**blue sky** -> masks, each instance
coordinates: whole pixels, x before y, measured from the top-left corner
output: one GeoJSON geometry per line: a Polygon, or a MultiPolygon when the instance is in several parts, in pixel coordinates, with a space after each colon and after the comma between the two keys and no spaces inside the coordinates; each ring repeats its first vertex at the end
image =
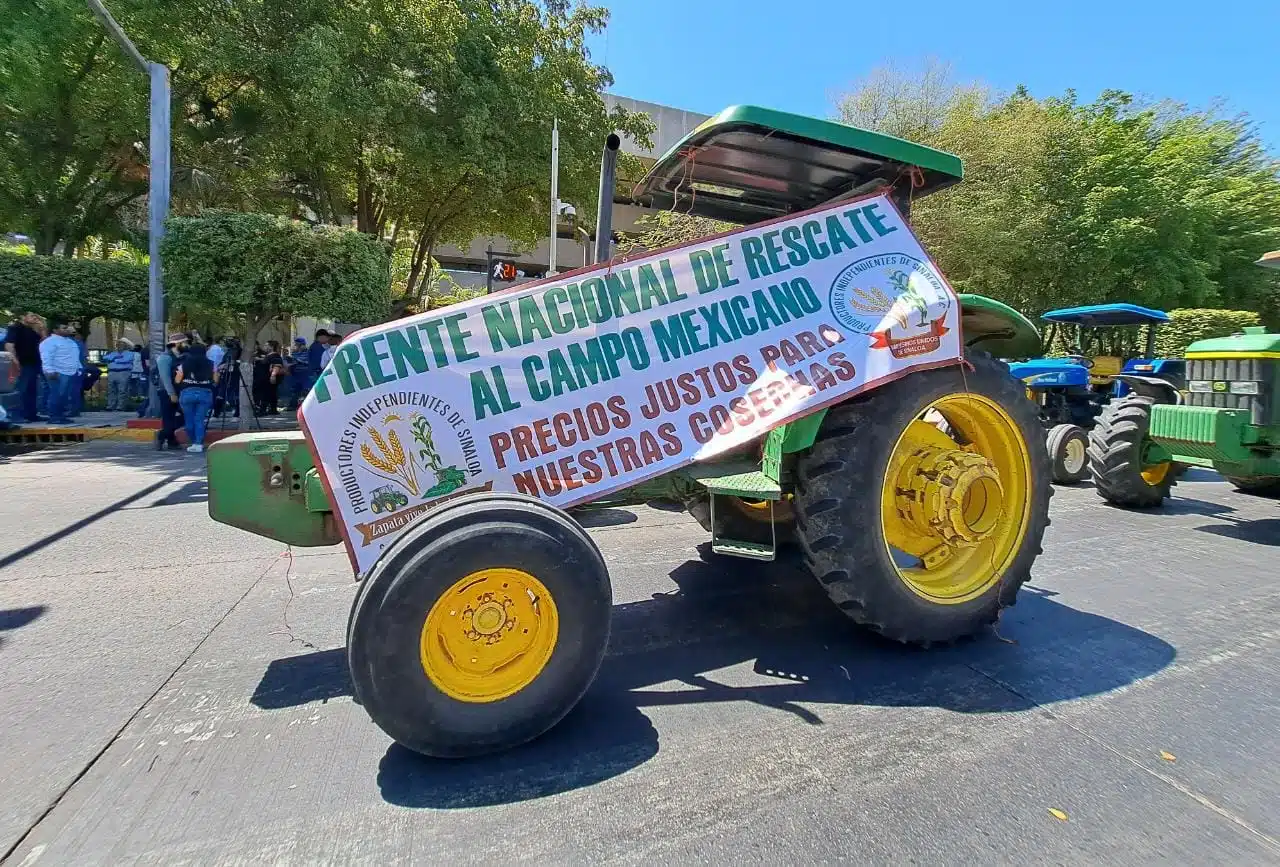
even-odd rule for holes
{"type": "Polygon", "coordinates": [[[1223,98],[1230,112],[1248,112],[1274,154],[1280,150],[1280,0],[1227,0],[1218,4],[1180,0],[1051,0],[1047,2],[938,2],[860,3],[855,0],[596,0],[612,10],[608,33],[592,42],[593,58],[609,67],[616,79],[614,93],[709,114],[734,103],[750,103],[817,116],[831,115],[834,95],[886,60],[911,66],[930,56],[950,64],[959,80],[980,80],[1000,91],[1025,83],[1039,97],[1073,89],[1087,101],[1109,86],[1153,98],[1170,98],[1199,107],[1223,98]]]}

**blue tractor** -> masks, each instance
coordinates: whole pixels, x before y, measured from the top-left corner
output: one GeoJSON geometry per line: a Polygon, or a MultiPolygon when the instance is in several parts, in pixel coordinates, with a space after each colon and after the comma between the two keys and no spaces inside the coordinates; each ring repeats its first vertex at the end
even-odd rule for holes
{"type": "Polygon", "coordinates": [[[1042,343],[1046,350],[1056,344],[1067,346],[1065,357],[1044,357],[1010,364],[1011,372],[1025,383],[1030,397],[1040,406],[1040,419],[1046,428],[1054,482],[1067,485],[1078,482],[1088,475],[1087,434],[1110,399],[1127,394],[1134,380],[1159,380],[1179,390],[1185,388],[1185,362],[1181,359],[1154,359],[1155,328],[1169,319],[1168,313],[1131,304],[1112,303],[1051,310],[1041,317],[1049,323],[1042,343]]]}

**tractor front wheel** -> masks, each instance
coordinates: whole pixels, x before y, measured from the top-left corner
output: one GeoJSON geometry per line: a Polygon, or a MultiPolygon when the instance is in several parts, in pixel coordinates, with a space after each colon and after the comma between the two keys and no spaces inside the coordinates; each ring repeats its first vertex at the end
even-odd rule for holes
{"type": "Polygon", "coordinates": [[[1088,465],[1087,454],[1088,438],[1086,432],[1080,427],[1070,424],[1059,424],[1050,429],[1047,438],[1047,449],[1052,467],[1053,482],[1061,484],[1076,484],[1088,476],[1088,465]]]}
{"type": "Polygon", "coordinates": [[[799,537],[807,565],[837,605],[856,622],[896,641],[924,644],[950,641],[973,634],[996,620],[1001,608],[1013,604],[1019,587],[1027,580],[1049,519],[1050,467],[1037,409],[1004,365],[984,353],[972,352],[967,365],[916,373],[831,409],[823,421],[816,444],[799,460],[795,507],[799,537]]]}
{"type": "Polygon", "coordinates": [[[1158,506],[1168,497],[1178,475],[1175,464],[1158,454],[1151,455],[1152,442],[1148,439],[1151,411],[1156,402],[1152,397],[1131,393],[1109,403],[1100,415],[1094,428],[1089,433],[1089,465],[1096,492],[1107,502],[1121,507],[1146,508],[1158,506]]]}
{"type": "Polygon", "coordinates": [[[376,724],[404,747],[432,757],[463,757],[504,750],[534,738],[551,728],[577,704],[599,669],[609,636],[611,593],[606,565],[593,541],[575,521],[560,510],[531,498],[510,494],[477,494],[450,502],[433,511],[392,544],[369,573],[357,597],[348,631],[348,659],[355,696],[376,724]]]}

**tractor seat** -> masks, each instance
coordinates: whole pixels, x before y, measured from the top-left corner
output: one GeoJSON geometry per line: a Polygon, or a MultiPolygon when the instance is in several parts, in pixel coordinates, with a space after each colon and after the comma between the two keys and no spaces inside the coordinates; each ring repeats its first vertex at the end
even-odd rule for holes
{"type": "Polygon", "coordinates": [[[1105,355],[1094,357],[1092,366],[1089,371],[1091,384],[1109,384],[1115,376],[1121,373],[1123,369],[1124,360],[1116,356],[1105,355]]]}

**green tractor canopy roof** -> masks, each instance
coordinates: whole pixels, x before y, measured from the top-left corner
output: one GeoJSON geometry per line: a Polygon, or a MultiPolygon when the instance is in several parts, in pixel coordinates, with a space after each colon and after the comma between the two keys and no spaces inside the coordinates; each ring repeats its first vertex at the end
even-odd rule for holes
{"type": "Polygon", "coordinates": [[[739,224],[752,224],[812,208],[843,196],[852,197],[890,187],[910,190],[913,197],[928,195],[962,180],[963,164],[958,156],[887,135],[839,123],[753,106],[733,106],[704,122],[663,155],[637,185],[633,198],[655,209],[677,211],[739,224]]]}

